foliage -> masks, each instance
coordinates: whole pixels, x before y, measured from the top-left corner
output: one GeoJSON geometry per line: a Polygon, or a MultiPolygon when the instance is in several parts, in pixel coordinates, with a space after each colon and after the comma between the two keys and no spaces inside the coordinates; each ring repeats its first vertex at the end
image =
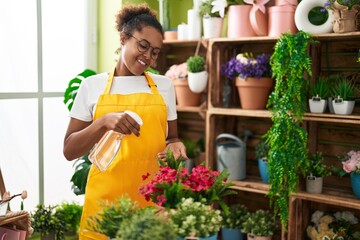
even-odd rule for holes
{"type": "Polygon", "coordinates": [[[310,98],[313,97],[319,97],[322,99],[327,99],[325,98],[329,97],[330,91],[330,86],[327,78],[323,77],[319,77],[317,81],[310,83],[310,91],[309,89],[310,94],[310,98]]]}
{"type": "Polygon", "coordinates": [[[325,212],[317,210],[312,214],[311,219],[311,223],[307,227],[306,232],[309,239],[314,240],[320,239],[333,240],[351,240],[360,239],[360,232],[356,230],[356,228],[354,225],[358,224],[358,218],[355,217],[354,213],[347,211],[333,213],[331,212],[325,212]]]}
{"type": "Polygon", "coordinates": [[[255,149],[256,157],[261,159],[263,158],[267,158],[268,156],[269,148],[270,148],[265,138],[262,138],[259,142],[255,149]]]}
{"type": "Polygon", "coordinates": [[[280,37],[275,46],[271,61],[273,76],[276,80],[275,90],[271,94],[267,106],[271,110],[273,125],[268,131],[265,136],[270,147],[268,158],[269,176],[272,180],[269,192],[270,202],[274,209],[274,213],[279,216],[284,229],[287,229],[289,202],[289,197],[292,192],[296,191],[299,180],[298,171],[304,167],[307,159],[307,132],[302,128],[301,123],[306,111],[307,104],[306,98],[307,82],[304,78],[304,72],[311,76],[311,59],[307,53],[307,47],[312,41],[310,34],[302,31],[295,34],[285,33],[280,37]]]}
{"type": "Polygon", "coordinates": [[[119,230],[115,239],[122,240],[136,239],[137,240],[162,240],[160,239],[176,240],[175,227],[166,219],[162,216],[156,215],[156,209],[147,207],[142,210],[137,212],[130,218],[123,221],[120,226],[119,230]]]}
{"type": "Polygon", "coordinates": [[[270,236],[274,235],[274,232],[276,228],[274,217],[271,212],[267,210],[260,209],[254,212],[250,212],[246,217],[241,229],[243,233],[248,233],[252,234],[256,236],[270,236]]]}
{"type": "Polygon", "coordinates": [[[191,56],[187,59],[186,64],[187,64],[187,68],[188,72],[190,72],[195,73],[200,72],[205,70],[205,61],[204,57],[200,56],[196,55],[198,56],[191,56]]]}
{"type": "Polygon", "coordinates": [[[344,100],[350,100],[352,96],[354,96],[357,90],[355,83],[351,80],[347,80],[346,78],[341,78],[343,79],[338,80],[336,84],[333,86],[332,91],[332,95],[336,98],[341,98],[344,100]]]}
{"type": "Polygon", "coordinates": [[[186,154],[189,158],[194,159],[198,155],[199,151],[199,147],[197,142],[192,140],[188,138],[184,138],[186,139],[183,139],[183,144],[185,145],[186,149],[186,154]]]}
{"type": "Polygon", "coordinates": [[[66,89],[64,93],[64,99],[63,101],[65,105],[67,105],[69,111],[72,109],[73,103],[76,97],[78,89],[83,79],[96,74],[93,70],[87,69],[86,69],[81,73],[79,74],[74,78],[70,80],[66,89]]]}
{"type": "Polygon", "coordinates": [[[85,155],[75,160],[74,165],[73,165],[75,169],[70,181],[73,183],[72,188],[73,192],[77,195],[81,195],[85,193],[85,190],[88,176],[91,165],[92,164],[88,158],[89,153],[86,153],[85,155]]]}
{"type": "Polygon", "coordinates": [[[204,201],[198,202],[191,198],[184,198],[178,204],[176,209],[170,209],[169,216],[173,223],[174,223],[177,234],[180,237],[199,237],[203,238],[211,236],[218,232],[220,230],[221,224],[222,219],[220,211],[214,209],[210,206],[206,205],[204,201]]]}
{"type": "Polygon", "coordinates": [[[235,57],[231,58],[227,63],[221,66],[222,74],[226,75],[229,79],[233,79],[238,76],[243,79],[245,79],[248,77],[253,77],[257,78],[266,77],[270,77],[272,73],[271,70],[270,61],[271,55],[267,54],[261,54],[254,57],[252,53],[240,53],[235,57]]]}
{"type": "Polygon", "coordinates": [[[137,207],[137,202],[132,202],[130,198],[126,197],[121,197],[113,203],[109,203],[108,201],[101,201],[100,203],[102,207],[102,211],[97,213],[95,216],[90,216],[88,221],[88,225],[93,231],[101,233],[106,235],[111,238],[115,237],[117,232],[119,229],[122,222],[128,219],[134,215],[136,211],[137,207]]]}
{"type": "Polygon", "coordinates": [[[42,235],[47,235],[51,233],[55,233],[55,238],[58,240],[64,239],[64,233],[67,231],[66,226],[66,222],[61,217],[60,213],[56,211],[56,206],[54,206],[50,205],[46,206],[42,204],[38,204],[36,207],[35,211],[31,213],[31,225],[35,232],[39,232],[42,235]]]}
{"type": "Polygon", "coordinates": [[[350,9],[355,5],[357,4],[358,5],[360,4],[359,1],[360,0],[327,0],[324,5],[325,8],[330,9],[334,9],[334,6],[333,6],[335,2],[336,2],[341,5],[348,7],[350,9]]]}
{"type": "MultiPolygon", "coordinates": [[[[91,162],[88,158],[88,153],[83,156],[75,161],[74,165],[75,169],[70,181],[73,183],[72,188],[73,192],[77,195],[83,195],[85,192],[85,186],[86,188],[88,174],[91,166],[91,162]]],[[[74,78],[70,80],[66,89],[64,93],[64,98],[63,102],[67,107],[69,111],[71,110],[77,94],[79,88],[82,81],[83,80],[88,77],[97,74],[92,70],[86,69],[81,73],[74,78]]]]}
{"type": "Polygon", "coordinates": [[[219,17],[224,18],[225,12],[227,5],[227,1],[225,0],[202,0],[201,3],[201,5],[199,7],[199,15],[202,17],[219,17]]]}
{"type": "Polygon", "coordinates": [[[80,224],[81,216],[83,208],[83,207],[75,202],[67,203],[69,202],[64,202],[57,206],[56,211],[59,215],[59,219],[60,217],[66,224],[66,228],[68,232],[72,232],[75,233],[78,231],[80,224]]]}
{"type": "Polygon", "coordinates": [[[312,176],[319,177],[323,177],[331,175],[331,171],[329,167],[327,167],[324,163],[324,159],[322,155],[322,153],[318,152],[314,154],[310,153],[308,154],[308,159],[306,163],[306,166],[302,169],[305,176],[312,176]]]}
{"type": "Polygon", "coordinates": [[[233,205],[229,205],[229,209],[228,213],[222,211],[222,219],[223,217],[222,225],[224,228],[235,229],[241,229],[242,224],[245,220],[248,213],[249,213],[247,207],[241,204],[231,204],[233,205]]]}
{"type": "MultiPolygon", "coordinates": [[[[220,207],[227,211],[227,207],[222,198],[222,197],[236,193],[237,192],[228,188],[234,184],[226,181],[229,174],[227,171],[220,172],[216,171],[212,171],[201,165],[199,165],[193,168],[191,173],[189,174],[187,169],[184,168],[184,160],[181,158],[175,160],[173,155],[169,150],[167,153],[166,161],[159,160],[160,168],[151,181],[141,186],[139,190],[142,195],[149,201],[151,200],[158,205],[167,208],[175,208],[182,198],[192,198],[196,201],[204,200],[206,204],[218,203],[220,207]]],[[[144,178],[144,180],[149,177],[148,173],[144,178]]]]}

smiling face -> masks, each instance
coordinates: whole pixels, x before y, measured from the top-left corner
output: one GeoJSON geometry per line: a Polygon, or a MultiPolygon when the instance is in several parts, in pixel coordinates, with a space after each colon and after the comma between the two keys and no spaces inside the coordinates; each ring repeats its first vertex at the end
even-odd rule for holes
{"type": "Polygon", "coordinates": [[[118,63],[117,68],[116,75],[128,76],[135,75],[141,75],[149,67],[154,64],[157,59],[158,53],[162,46],[162,40],[163,42],[162,34],[158,30],[153,27],[149,26],[144,26],[140,32],[136,30],[132,32],[130,36],[124,33],[120,33],[120,41],[122,46],[121,57],[118,63]]]}

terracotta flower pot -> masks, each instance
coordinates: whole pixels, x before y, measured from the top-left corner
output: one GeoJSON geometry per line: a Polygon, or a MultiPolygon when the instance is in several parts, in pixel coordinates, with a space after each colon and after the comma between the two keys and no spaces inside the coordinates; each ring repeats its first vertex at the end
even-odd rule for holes
{"type": "Polygon", "coordinates": [[[238,89],[241,104],[241,108],[246,109],[265,109],[268,100],[269,94],[273,86],[274,80],[271,78],[253,78],[249,77],[245,80],[238,77],[236,79],[236,85],[238,89]]]}
{"type": "Polygon", "coordinates": [[[186,79],[173,79],[173,83],[175,88],[177,104],[179,106],[199,106],[201,102],[201,93],[195,93],[190,90],[188,82],[188,81],[187,77],[186,79]]]}

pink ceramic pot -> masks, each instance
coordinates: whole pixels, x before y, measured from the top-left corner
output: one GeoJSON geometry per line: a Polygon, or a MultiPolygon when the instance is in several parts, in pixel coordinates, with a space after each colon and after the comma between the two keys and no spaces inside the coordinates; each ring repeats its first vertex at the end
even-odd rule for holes
{"type": "Polygon", "coordinates": [[[275,37],[279,36],[283,33],[290,31],[291,34],[294,34],[298,31],[296,27],[294,18],[296,6],[288,5],[284,5],[280,6],[277,6],[269,7],[269,18],[268,25],[268,36],[272,36],[275,37]]]}
{"type": "Polygon", "coordinates": [[[252,5],[231,5],[230,7],[229,5],[228,18],[228,22],[227,37],[229,38],[248,37],[252,36],[256,36],[256,34],[252,28],[250,22],[250,17],[249,15],[252,8],[252,5]]]}
{"type": "Polygon", "coordinates": [[[298,0],[275,0],[275,6],[288,5],[292,5],[294,6],[298,5],[298,0]]]}

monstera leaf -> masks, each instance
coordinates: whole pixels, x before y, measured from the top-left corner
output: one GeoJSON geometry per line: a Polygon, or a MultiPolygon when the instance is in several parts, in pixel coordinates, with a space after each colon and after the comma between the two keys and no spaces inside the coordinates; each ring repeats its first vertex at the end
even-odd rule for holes
{"type": "MultiPolygon", "coordinates": [[[[91,166],[91,162],[88,158],[88,153],[76,160],[74,164],[75,171],[70,181],[73,183],[72,190],[77,195],[81,195],[85,193],[85,189],[87,181],[88,174],[91,166]]],[[[87,69],[80,73],[74,78],[70,80],[67,88],[64,94],[64,104],[68,107],[69,111],[72,109],[73,103],[76,97],[78,89],[82,81],[83,80],[88,77],[97,74],[93,70],[87,69]]]]}

